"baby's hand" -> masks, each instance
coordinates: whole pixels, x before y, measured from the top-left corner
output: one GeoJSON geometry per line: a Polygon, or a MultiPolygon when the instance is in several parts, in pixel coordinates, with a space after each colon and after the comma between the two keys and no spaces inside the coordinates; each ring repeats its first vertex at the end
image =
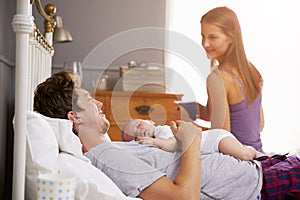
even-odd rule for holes
{"type": "Polygon", "coordinates": [[[154,140],[153,142],[154,138],[148,137],[138,137],[137,139],[140,144],[154,144],[154,140]]]}

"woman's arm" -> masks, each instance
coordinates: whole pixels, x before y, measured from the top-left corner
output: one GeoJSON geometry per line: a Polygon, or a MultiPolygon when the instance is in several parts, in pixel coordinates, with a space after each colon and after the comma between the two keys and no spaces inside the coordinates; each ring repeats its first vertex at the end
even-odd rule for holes
{"type": "Polygon", "coordinates": [[[211,129],[224,129],[228,131],[230,131],[231,130],[230,125],[229,102],[228,104],[226,90],[221,77],[218,71],[214,71],[208,76],[207,81],[207,85],[209,97],[209,106],[211,118],[211,129]]]}
{"type": "Polygon", "coordinates": [[[199,102],[199,109],[200,115],[200,119],[207,121],[211,121],[211,113],[210,109],[211,103],[210,95],[207,87],[207,93],[208,97],[207,104],[206,106],[202,105],[199,102]]]}
{"type": "Polygon", "coordinates": [[[264,114],[262,106],[261,105],[260,112],[261,124],[260,128],[260,132],[263,130],[264,126],[264,114]]]}
{"type": "Polygon", "coordinates": [[[168,199],[177,200],[187,199],[192,200],[200,200],[201,174],[201,169],[200,150],[201,136],[202,130],[198,128],[191,123],[181,122],[178,129],[174,122],[171,124],[171,128],[176,138],[181,141],[182,145],[182,155],[181,164],[178,172],[173,182],[169,179],[164,176],[145,189],[140,193],[139,197],[145,200],[153,199],[154,200],[164,200],[168,199]]]}
{"type": "Polygon", "coordinates": [[[211,121],[211,116],[209,110],[207,110],[207,105],[209,109],[208,102],[206,106],[201,105],[203,104],[198,103],[200,116],[198,117],[201,119],[207,121],[211,121]]]}

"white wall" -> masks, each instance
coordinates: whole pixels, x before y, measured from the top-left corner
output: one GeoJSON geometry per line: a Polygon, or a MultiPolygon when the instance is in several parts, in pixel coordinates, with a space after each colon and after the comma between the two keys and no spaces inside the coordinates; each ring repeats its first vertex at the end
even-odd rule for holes
{"type": "MultiPolygon", "coordinates": [[[[172,17],[167,20],[171,29],[186,36],[186,40],[191,40],[201,46],[200,27],[200,17],[213,7],[222,6],[226,6],[235,11],[239,18],[242,30],[246,52],[249,59],[258,69],[261,73],[264,79],[263,100],[263,104],[265,115],[265,127],[262,133],[262,138],[265,151],[284,152],[300,147],[300,120],[299,116],[300,110],[300,71],[300,61],[299,56],[300,36],[300,2],[297,0],[259,0],[244,1],[236,0],[189,0],[185,1],[175,0],[167,2],[171,8],[168,14],[172,17]]],[[[198,53],[198,55],[201,61],[191,64],[181,57],[167,55],[166,65],[170,68],[170,73],[177,74],[177,76],[169,74],[166,78],[167,83],[167,87],[176,92],[185,92],[185,101],[196,100],[204,103],[206,99],[206,92],[203,88],[204,80],[208,73],[209,63],[202,48],[198,53]],[[192,74],[195,76],[194,70],[200,72],[198,78],[185,78],[184,82],[191,82],[183,87],[178,79],[178,74],[192,74]],[[192,86],[192,90],[187,89],[192,86]]],[[[171,38],[167,44],[167,49],[175,41],[171,38]]]]}

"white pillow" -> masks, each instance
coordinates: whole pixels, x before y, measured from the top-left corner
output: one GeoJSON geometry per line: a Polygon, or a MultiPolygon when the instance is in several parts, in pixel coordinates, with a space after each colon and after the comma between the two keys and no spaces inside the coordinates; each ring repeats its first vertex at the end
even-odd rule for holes
{"type": "Polygon", "coordinates": [[[57,161],[59,153],[59,149],[57,141],[54,133],[49,125],[40,114],[32,111],[27,111],[27,132],[26,155],[26,199],[36,199],[37,176],[38,174],[47,173],[51,172],[56,173],[58,172],[58,166],[57,161]]]}
{"type": "Polygon", "coordinates": [[[82,149],[82,145],[79,138],[72,132],[72,123],[70,120],[64,119],[55,118],[51,118],[44,116],[42,117],[48,122],[55,134],[59,146],[59,150],[63,152],[66,152],[86,161],[88,159],[87,158],[83,156],[82,149]]]}
{"type": "MultiPolygon", "coordinates": [[[[140,198],[133,198],[125,196],[109,177],[106,176],[103,172],[92,165],[88,158],[85,157],[82,152],[82,145],[79,139],[72,131],[72,124],[70,120],[52,118],[46,117],[38,113],[31,111],[27,111],[27,128],[28,132],[27,137],[26,166],[26,199],[32,200],[36,200],[37,175],[43,173],[49,173],[47,172],[70,174],[76,176],[78,181],[81,182],[85,181],[89,184],[89,189],[86,200],[102,199],[105,200],[137,200],[140,198]]],[[[79,187],[76,191],[76,199],[79,199],[82,187],[79,187]]]]}
{"type": "MultiPolygon", "coordinates": [[[[108,177],[100,170],[95,167],[89,162],[84,161],[73,156],[69,154],[63,152],[59,154],[58,164],[60,173],[69,174],[77,177],[77,181],[87,181],[89,186],[88,195],[83,199],[90,200],[95,200],[93,199],[102,200],[119,200],[140,199],[138,198],[133,198],[125,196],[122,192],[109,177],[108,177]]],[[[78,188],[77,191],[78,192],[83,188],[78,188]]],[[[82,190],[81,193],[85,193],[82,190]]],[[[76,195],[77,197],[80,195],[76,195]]]]}
{"type": "MultiPolygon", "coordinates": [[[[69,120],[55,118],[51,118],[44,116],[43,117],[49,124],[54,132],[57,139],[59,148],[61,152],[58,158],[59,173],[72,175],[76,177],[78,181],[87,181],[89,188],[88,195],[83,199],[88,199],[92,200],[97,199],[102,199],[109,200],[107,199],[117,200],[128,199],[132,199],[132,198],[125,196],[122,192],[109,177],[106,176],[103,172],[92,165],[89,159],[84,156],[82,152],[82,145],[79,139],[72,131],[72,122],[69,120]]],[[[85,192],[79,190],[83,188],[78,188],[76,191],[76,198],[79,199],[81,193],[85,192]]]]}
{"type": "MultiPolygon", "coordinates": [[[[44,116],[42,116],[49,124],[54,132],[58,142],[59,148],[60,151],[69,153],[79,158],[84,160],[88,160],[87,158],[83,156],[82,149],[82,145],[79,138],[72,132],[72,128],[73,124],[70,120],[57,118],[52,118],[44,116]]],[[[111,140],[106,132],[105,136],[109,142],[111,140]]]]}

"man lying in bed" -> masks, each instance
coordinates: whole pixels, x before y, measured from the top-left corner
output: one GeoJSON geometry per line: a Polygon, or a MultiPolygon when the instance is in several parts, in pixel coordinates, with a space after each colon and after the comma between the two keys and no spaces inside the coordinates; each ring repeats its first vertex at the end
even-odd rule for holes
{"type": "Polygon", "coordinates": [[[73,130],[79,137],[87,151],[86,156],[91,160],[93,164],[109,176],[120,188],[126,195],[134,197],[138,196],[144,199],[199,199],[201,194],[201,199],[257,199],[262,193],[262,199],[283,199],[289,195],[295,197],[300,191],[300,159],[293,156],[288,157],[268,158],[263,161],[242,161],[218,152],[200,155],[201,130],[190,123],[182,123],[178,126],[174,123],[170,124],[176,137],[181,144],[177,152],[168,152],[152,146],[141,145],[137,143],[119,142],[107,142],[103,134],[107,132],[110,125],[101,110],[102,104],[91,97],[88,91],[74,87],[74,80],[68,73],[62,72],[52,76],[37,87],[34,100],[34,110],[49,117],[68,119],[73,122],[73,130]]]}

